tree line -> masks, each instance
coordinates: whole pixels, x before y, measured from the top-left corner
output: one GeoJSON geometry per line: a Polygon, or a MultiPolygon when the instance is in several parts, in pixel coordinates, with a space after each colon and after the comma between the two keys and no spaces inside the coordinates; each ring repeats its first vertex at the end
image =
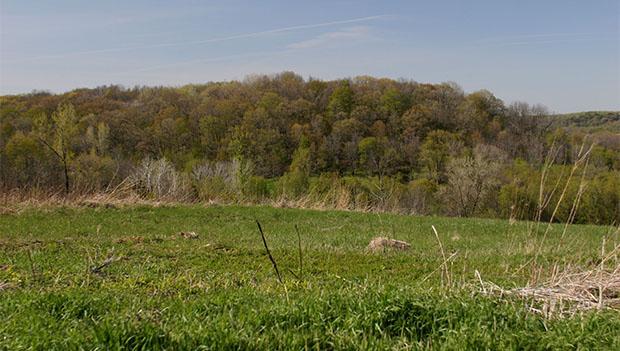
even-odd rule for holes
{"type": "Polygon", "coordinates": [[[258,201],[265,198],[313,198],[344,203],[343,207],[393,209],[412,213],[485,216],[562,219],[570,217],[570,206],[553,212],[553,206],[541,210],[542,203],[561,193],[549,191],[549,199],[540,199],[541,180],[568,184],[565,196],[579,199],[580,215],[574,216],[576,222],[620,223],[620,135],[603,130],[590,134],[558,124],[545,107],[519,102],[507,105],[487,90],[466,93],[455,83],[424,84],[411,81],[361,77],[330,81],[303,78],[289,71],[277,75],[248,77],[244,81],[220,82],[172,87],[135,87],[105,86],[92,89],[77,89],[60,95],[42,92],[0,97],[0,188],[4,191],[40,190],[88,193],[104,191],[128,179],[143,196],[160,196],[182,191],[186,198],[204,200],[240,196],[258,201]],[[584,156],[584,144],[587,158],[571,176],[571,167],[584,156]],[[340,190],[340,201],[327,193],[340,190]]]}

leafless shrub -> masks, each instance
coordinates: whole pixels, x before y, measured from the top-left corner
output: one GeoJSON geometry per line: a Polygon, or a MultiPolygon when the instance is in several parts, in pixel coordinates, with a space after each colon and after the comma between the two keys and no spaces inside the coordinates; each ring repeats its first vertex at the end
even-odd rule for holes
{"type": "Polygon", "coordinates": [[[209,201],[232,202],[242,202],[246,200],[245,195],[249,192],[246,185],[251,181],[254,170],[252,162],[235,159],[231,161],[220,161],[214,162],[208,161],[194,166],[191,172],[191,179],[198,192],[200,199],[209,201]]]}
{"type": "Polygon", "coordinates": [[[180,173],[176,171],[174,167],[168,160],[164,158],[157,160],[146,158],[141,163],[134,171],[130,178],[134,188],[143,195],[157,199],[173,199],[183,201],[188,201],[191,197],[191,190],[188,180],[180,173]]]}
{"type": "Polygon", "coordinates": [[[501,163],[505,156],[502,151],[494,147],[486,145],[480,145],[475,148],[473,157],[465,157],[454,159],[448,164],[447,171],[448,180],[446,185],[441,190],[440,195],[444,201],[445,206],[449,214],[461,216],[469,216],[476,213],[481,208],[486,207],[485,203],[500,184],[499,179],[501,168],[501,163]]]}
{"type": "Polygon", "coordinates": [[[236,171],[239,166],[237,161],[228,161],[206,162],[194,166],[191,172],[192,181],[200,182],[212,178],[219,178],[229,184],[233,184],[235,180],[236,171]]]}

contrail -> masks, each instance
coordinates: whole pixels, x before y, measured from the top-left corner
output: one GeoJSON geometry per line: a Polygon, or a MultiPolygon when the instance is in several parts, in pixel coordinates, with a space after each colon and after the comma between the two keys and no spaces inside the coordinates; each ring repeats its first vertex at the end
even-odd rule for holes
{"type": "Polygon", "coordinates": [[[35,60],[48,59],[65,58],[71,56],[106,53],[145,49],[197,45],[234,40],[239,39],[255,37],[271,34],[316,28],[369,21],[388,17],[391,15],[378,15],[374,16],[370,16],[343,20],[302,25],[273,29],[262,31],[246,33],[230,36],[213,38],[204,40],[177,42],[157,44],[131,46],[127,47],[110,48],[93,50],[69,52],[55,55],[48,55],[31,58],[25,60],[35,60]]]}

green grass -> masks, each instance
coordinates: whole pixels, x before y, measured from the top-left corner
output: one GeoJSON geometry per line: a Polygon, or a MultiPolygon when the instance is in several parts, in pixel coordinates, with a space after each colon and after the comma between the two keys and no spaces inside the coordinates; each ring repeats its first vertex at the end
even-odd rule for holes
{"type": "MultiPolygon", "coordinates": [[[[520,268],[534,257],[545,228],[531,234],[533,224],[522,222],[510,226],[507,221],[410,216],[252,207],[133,207],[118,209],[55,208],[27,210],[16,215],[0,215],[0,281],[11,285],[0,293],[0,349],[14,350],[25,349],[349,349],[432,348],[447,349],[619,349],[620,316],[615,312],[590,313],[562,319],[544,319],[527,311],[525,302],[488,297],[477,293],[475,269],[485,278],[507,288],[525,285],[532,272],[520,268]],[[368,254],[364,249],[372,237],[382,235],[411,242],[412,250],[402,253],[368,254]],[[447,254],[458,252],[450,268],[455,287],[449,290],[443,287],[439,267],[443,261],[431,225],[436,226],[447,254]],[[285,286],[278,283],[263,246],[254,220],[260,220],[274,256],[285,279],[285,286]],[[299,278],[299,261],[295,225],[300,229],[303,248],[303,272],[299,278]],[[122,258],[96,274],[89,272],[112,254],[122,258]],[[191,241],[178,236],[179,231],[195,231],[200,238],[191,241]]],[[[562,225],[555,225],[544,242],[538,262],[545,268],[557,263],[591,267],[599,258],[603,236],[610,248],[618,238],[608,226],[571,226],[561,242],[562,225]]]]}

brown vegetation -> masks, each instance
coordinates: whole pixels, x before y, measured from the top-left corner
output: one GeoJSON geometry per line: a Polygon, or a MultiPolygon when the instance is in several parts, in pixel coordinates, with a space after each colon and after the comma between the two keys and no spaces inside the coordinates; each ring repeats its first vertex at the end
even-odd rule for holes
{"type": "Polygon", "coordinates": [[[366,249],[371,252],[383,252],[392,250],[401,251],[405,251],[410,249],[411,245],[407,242],[383,237],[376,237],[371,240],[366,249]]]}

